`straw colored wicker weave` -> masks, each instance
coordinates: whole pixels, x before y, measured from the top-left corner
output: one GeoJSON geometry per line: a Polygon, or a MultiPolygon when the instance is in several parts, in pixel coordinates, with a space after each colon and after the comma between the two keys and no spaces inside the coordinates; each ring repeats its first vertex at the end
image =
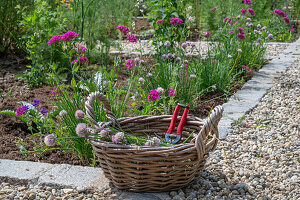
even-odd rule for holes
{"type": "MultiPolygon", "coordinates": [[[[181,143],[194,131],[194,135],[185,143],[167,147],[156,147],[138,146],[119,144],[114,144],[110,142],[91,140],[91,143],[99,159],[102,168],[107,178],[118,188],[138,192],[159,192],[173,190],[181,188],[190,184],[198,179],[209,153],[216,148],[218,135],[217,125],[222,115],[223,109],[220,105],[213,109],[213,110],[208,118],[204,120],[194,116],[188,116],[187,121],[184,127],[181,143]]],[[[148,116],[127,117],[116,119],[115,115],[112,113],[110,104],[106,97],[102,93],[96,92],[89,95],[85,105],[87,114],[93,121],[93,123],[101,128],[108,126],[118,125],[125,131],[133,132],[139,136],[159,136],[163,138],[169,126],[172,116],[170,115],[156,116],[146,115],[148,116]],[[108,118],[112,121],[110,122],[104,122],[96,123],[94,116],[94,106],[93,102],[97,99],[103,103],[108,118]]],[[[176,127],[177,127],[181,117],[178,118],[176,127]]]]}

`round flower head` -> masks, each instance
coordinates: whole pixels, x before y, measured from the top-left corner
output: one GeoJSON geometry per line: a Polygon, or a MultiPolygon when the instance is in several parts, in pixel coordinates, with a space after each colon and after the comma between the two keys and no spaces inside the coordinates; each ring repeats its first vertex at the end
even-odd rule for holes
{"type": "Polygon", "coordinates": [[[162,24],[164,21],[164,19],[160,19],[155,22],[158,24],[162,24]]]}
{"type": "Polygon", "coordinates": [[[242,8],[241,10],[240,10],[243,15],[246,15],[247,13],[247,9],[242,8]]]}
{"type": "Polygon", "coordinates": [[[152,77],[153,76],[152,73],[148,73],[146,76],[148,77],[152,77]]]}
{"type": "Polygon", "coordinates": [[[84,123],[79,123],[76,128],[76,134],[80,137],[88,137],[86,124],[84,123]]]}
{"type": "Polygon", "coordinates": [[[53,45],[51,44],[55,45],[59,43],[62,39],[60,35],[56,35],[54,36],[48,41],[48,45],[53,45]]]}
{"type": "Polygon", "coordinates": [[[178,24],[182,25],[183,24],[183,20],[179,18],[171,18],[170,23],[174,25],[175,26],[179,25],[178,24]]]}
{"type": "Polygon", "coordinates": [[[185,49],[188,45],[188,43],[182,43],[182,48],[184,48],[185,49]]]}
{"type": "Polygon", "coordinates": [[[130,59],[126,60],[126,64],[125,62],[127,69],[130,69],[134,67],[134,59],[130,59]]]}
{"type": "Polygon", "coordinates": [[[154,146],[160,146],[161,142],[159,138],[155,137],[153,137],[152,140],[154,144],[154,146]]]}
{"type": "Polygon", "coordinates": [[[230,55],[228,55],[228,58],[231,59],[233,57],[230,55]]]}
{"type": "Polygon", "coordinates": [[[244,4],[251,5],[251,0],[243,0],[244,4]]]}
{"type": "Polygon", "coordinates": [[[79,60],[74,60],[70,63],[73,65],[77,63],[78,61],[79,60]]]}
{"type": "Polygon", "coordinates": [[[184,65],[185,69],[188,69],[188,64],[186,64],[184,65]]]}
{"type": "Polygon", "coordinates": [[[65,41],[69,41],[75,38],[76,37],[78,37],[78,34],[74,32],[70,31],[67,32],[61,36],[61,39],[65,41]]]}
{"type": "Polygon", "coordinates": [[[186,53],[185,56],[189,58],[190,56],[191,58],[191,53],[186,53]]]}
{"type": "Polygon", "coordinates": [[[265,26],[260,29],[263,31],[264,31],[268,28],[265,26]]]}
{"type": "Polygon", "coordinates": [[[245,39],[245,35],[243,33],[239,33],[238,35],[237,33],[237,37],[243,40],[245,39]]]}
{"type": "Polygon", "coordinates": [[[185,60],[184,63],[187,64],[188,64],[188,60],[185,60]]]}
{"type": "Polygon", "coordinates": [[[243,30],[245,30],[241,27],[238,28],[239,33],[243,33],[243,30]]]}
{"type": "Polygon", "coordinates": [[[286,17],[284,17],[284,21],[286,24],[290,24],[290,20],[286,17]]]}
{"type": "Polygon", "coordinates": [[[249,8],[248,9],[249,13],[253,16],[257,15],[256,14],[253,9],[249,8]]]}
{"type": "Polygon", "coordinates": [[[52,147],[50,146],[55,146],[55,143],[57,140],[56,136],[55,136],[53,132],[52,134],[50,134],[44,137],[44,142],[46,145],[52,147]]]}
{"type": "Polygon", "coordinates": [[[120,33],[126,34],[130,32],[129,28],[123,25],[121,25],[116,28],[118,29],[122,32],[120,33]]]}
{"type": "Polygon", "coordinates": [[[140,84],[144,84],[145,80],[144,78],[140,77],[138,80],[140,84]]]}
{"type": "Polygon", "coordinates": [[[40,112],[44,117],[48,112],[48,110],[44,108],[43,109],[42,108],[40,112]]]}
{"type": "Polygon", "coordinates": [[[181,61],[181,58],[179,57],[178,56],[175,60],[179,62],[181,61]]]}
{"type": "Polygon", "coordinates": [[[256,30],[254,30],[254,33],[257,34],[259,32],[256,30]]]}
{"type": "Polygon", "coordinates": [[[84,119],[85,117],[85,113],[81,110],[77,110],[75,113],[75,117],[78,119],[84,119]]]}
{"type": "Polygon", "coordinates": [[[104,137],[108,136],[109,132],[106,130],[104,129],[100,131],[99,134],[100,137],[104,137]]]}
{"type": "Polygon", "coordinates": [[[138,41],[136,37],[135,36],[135,35],[128,33],[126,35],[128,41],[133,42],[131,43],[136,43],[138,41]]]}
{"type": "Polygon", "coordinates": [[[270,40],[273,39],[273,35],[272,34],[268,34],[268,37],[270,40]]]}
{"type": "Polygon", "coordinates": [[[205,33],[204,36],[204,37],[208,38],[211,37],[211,32],[209,31],[205,33]]]}
{"type": "Polygon", "coordinates": [[[246,21],[250,22],[251,20],[251,18],[246,18],[246,21]]]}
{"type": "Polygon", "coordinates": [[[97,134],[99,132],[95,129],[91,128],[86,128],[86,131],[89,133],[93,134],[97,134]]]}
{"type": "Polygon", "coordinates": [[[258,24],[257,27],[258,30],[262,29],[261,28],[261,24],[258,24]]]}
{"type": "Polygon", "coordinates": [[[167,41],[164,43],[164,47],[165,46],[169,47],[171,44],[169,41],[167,41]]]}
{"type": "Polygon", "coordinates": [[[213,12],[218,8],[216,7],[213,8],[209,10],[213,11],[211,12],[213,12]]]}
{"type": "Polygon", "coordinates": [[[157,91],[160,95],[164,93],[166,91],[161,87],[159,87],[156,89],[157,91]]]}
{"type": "Polygon", "coordinates": [[[175,96],[176,96],[176,91],[174,89],[170,88],[169,89],[169,95],[170,97],[175,96]]]}
{"type": "Polygon", "coordinates": [[[163,54],[162,57],[163,60],[165,60],[167,56],[168,55],[163,54]]]}
{"type": "Polygon", "coordinates": [[[170,59],[175,57],[174,56],[172,53],[168,53],[167,57],[170,59]]]}
{"type": "Polygon", "coordinates": [[[120,143],[124,138],[124,133],[123,132],[120,132],[116,133],[116,134],[112,136],[112,142],[116,144],[120,143]]]}
{"type": "Polygon", "coordinates": [[[236,17],[238,20],[241,18],[240,15],[236,17]]]}
{"type": "Polygon", "coordinates": [[[40,100],[36,99],[33,99],[33,101],[32,105],[36,107],[37,108],[39,106],[40,100]]]}
{"type": "Polygon", "coordinates": [[[88,59],[84,57],[79,57],[79,62],[82,64],[86,63],[87,61],[88,63],[88,59]]]}
{"type": "Polygon", "coordinates": [[[67,111],[63,110],[61,112],[60,110],[59,116],[62,117],[66,116],[67,115],[67,111]]]}
{"type": "Polygon", "coordinates": [[[211,87],[214,91],[215,90],[217,89],[216,85],[212,85],[211,87]]]}
{"type": "Polygon", "coordinates": [[[257,39],[257,43],[259,43],[263,40],[260,38],[259,38],[257,39]]]}
{"type": "Polygon", "coordinates": [[[247,127],[247,123],[244,121],[242,121],[241,124],[242,127],[245,128],[247,127]]]}
{"type": "Polygon", "coordinates": [[[240,53],[243,51],[240,49],[238,49],[237,52],[240,53]]]}
{"type": "Polygon", "coordinates": [[[152,101],[155,102],[159,97],[160,99],[160,94],[156,91],[158,90],[151,90],[147,96],[148,102],[152,101]]]}

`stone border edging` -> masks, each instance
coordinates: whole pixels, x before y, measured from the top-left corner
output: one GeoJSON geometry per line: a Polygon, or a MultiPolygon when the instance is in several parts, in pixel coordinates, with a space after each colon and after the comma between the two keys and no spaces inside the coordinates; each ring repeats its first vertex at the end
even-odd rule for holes
{"type": "MultiPolygon", "coordinates": [[[[105,178],[101,168],[78,166],[63,164],[52,164],[36,162],[0,159],[0,181],[17,182],[15,181],[44,185],[52,185],[60,187],[69,187],[76,188],[79,192],[91,189],[103,191],[109,187],[109,181],[105,178]]],[[[219,124],[219,129],[220,139],[224,139],[231,130],[231,124],[257,105],[262,97],[267,93],[267,90],[271,88],[274,83],[274,79],[280,76],[287,68],[291,66],[296,59],[300,57],[300,38],[295,42],[290,44],[279,56],[273,57],[273,60],[262,68],[259,72],[254,75],[252,79],[245,83],[241,90],[234,94],[227,103],[223,104],[224,110],[223,118],[221,120],[219,124]]],[[[163,200],[168,197],[167,193],[141,193],[123,192],[120,196],[120,198],[125,199],[138,200],[136,199],[151,200],[163,200]]]]}

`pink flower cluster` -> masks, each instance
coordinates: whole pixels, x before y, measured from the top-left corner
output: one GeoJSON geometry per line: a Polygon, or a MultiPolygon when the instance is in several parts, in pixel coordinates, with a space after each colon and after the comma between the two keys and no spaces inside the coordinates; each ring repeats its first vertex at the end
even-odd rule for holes
{"type": "Polygon", "coordinates": [[[29,106],[26,106],[22,105],[21,107],[17,108],[17,110],[15,112],[16,116],[22,116],[24,112],[25,113],[29,110],[29,106]]]}
{"type": "Polygon", "coordinates": [[[273,12],[277,15],[279,15],[283,17],[286,17],[286,13],[279,9],[275,9],[273,12]]]}
{"type": "Polygon", "coordinates": [[[241,10],[240,10],[243,15],[246,15],[247,13],[247,9],[242,8],[241,10]]]}
{"type": "Polygon", "coordinates": [[[162,24],[164,21],[164,19],[160,19],[156,21],[156,24],[162,24]]]}
{"type": "Polygon", "coordinates": [[[210,10],[213,12],[218,8],[216,7],[215,7],[210,10]]]}
{"type": "Polygon", "coordinates": [[[134,34],[128,33],[127,35],[126,33],[127,40],[133,43],[136,43],[138,41],[134,34]]]}
{"type": "Polygon", "coordinates": [[[237,34],[237,37],[244,40],[245,38],[244,32],[243,31],[244,29],[240,27],[238,28],[239,34],[237,34]]]}
{"type": "MultiPolygon", "coordinates": [[[[83,64],[89,61],[88,60],[88,59],[84,57],[79,57],[79,61],[82,65],[83,64]]],[[[78,60],[74,60],[70,63],[73,65],[79,62],[78,61],[78,60]]]]}
{"type": "Polygon", "coordinates": [[[248,8],[249,13],[253,16],[255,16],[256,15],[255,11],[251,8],[248,8]]]}
{"type": "Polygon", "coordinates": [[[78,37],[78,34],[74,32],[70,31],[67,31],[66,33],[61,36],[61,40],[68,41],[70,41],[76,37],[78,37]]]}
{"type": "Polygon", "coordinates": [[[134,63],[135,59],[130,59],[126,60],[126,63],[125,63],[128,70],[134,67],[134,63]]]}
{"type": "Polygon", "coordinates": [[[251,5],[251,0],[243,0],[244,4],[246,4],[251,5]]]}
{"type": "Polygon", "coordinates": [[[178,24],[182,25],[183,24],[183,20],[179,18],[171,18],[170,23],[174,25],[175,26],[179,25],[178,24]]]}
{"type": "Polygon", "coordinates": [[[211,37],[211,32],[209,31],[207,31],[203,36],[207,38],[211,37]]]}
{"type": "Polygon", "coordinates": [[[147,96],[148,102],[152,101],[155,102],[159,97],[160,99],[160,95],[157,90],[151,90],[147,96]]]}
{"type": "Polygon", "coordinates": [[[50,45],[54,44],[54,45],[59,43],[61,40],[61,36],[60,35],[56,35],[54,36],[48,41],[48,45],[50,45]]]}
{"type": "Polygon", "coordinates": [[[52,134],[50,134],[46,136],[45,135],[44,142],[47,146],[55,146],[55,143],[57,140],[56,136],[55,136],[53,132],[52,134]]]}
{"type": "Polygon", "coordinates": [[[231,24],[233,23],[233,20],[230,18],[227,17],[223,19],[223,22],[227,22],[231,24]]]}
{"type": "Polygon", "coordinates": [[[248,66],[242,65],[242,67],[245,71],[250,72],[252,71],[248,66]]]}
{"type": "Polygon", "coordinates": [[[121,25],[116,28],[119,29],[122,33],[126,35],[126,34],[130,32],[129,28],[123,25],[121,25]]]}
{"type": "Polygon", "coordinates": [[[175,96],[177,95],[175,94],[177,94],[175,90],[171,88],[170,87],[168,92],[170,97],[175,96]]]}
{"type": "Polygon", "coordinates": [[[59,94],[65,90],[62,89],[54,89],[56,90],[52,90],[51,92],[53,96],[57,95],[57,96],[61,95],[59,94]]]}

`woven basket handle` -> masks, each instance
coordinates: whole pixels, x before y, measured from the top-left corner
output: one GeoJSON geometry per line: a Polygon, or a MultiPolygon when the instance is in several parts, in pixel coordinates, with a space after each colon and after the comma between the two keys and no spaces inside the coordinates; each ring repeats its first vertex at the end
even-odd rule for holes
{"type": "Polygon", "coordinates": [[[222,116],[223,111],[223,107],[219,105],[220,106],[215,107],[212,111],[208,118],[206,119],[202,128],[200,132],[196,137],[196,139],[195,143],[199,159],[203,158],[204,154],[214,150],[216,148],[219,136],[218,131],[218,124],[222,116]],[[208,138],[208,134],[213,135],[213,138],[207,143],[208,138]]]}
{"type": "Polygon", "coordinates": [[[87,115],[95,125],[99,125],[98,124],[95,119],[94,106],[94,101],[97,99],[101,101],[101,102],[104,106],[104,110],[106,113],[107,118],[115,124],[118,123],[115,115],[112,111],[111,106],[109,101],[104,94],[103,94],[99,92],[92,92],[88,97],[86,102],[85,103],[86,113],[87,115]]]}

